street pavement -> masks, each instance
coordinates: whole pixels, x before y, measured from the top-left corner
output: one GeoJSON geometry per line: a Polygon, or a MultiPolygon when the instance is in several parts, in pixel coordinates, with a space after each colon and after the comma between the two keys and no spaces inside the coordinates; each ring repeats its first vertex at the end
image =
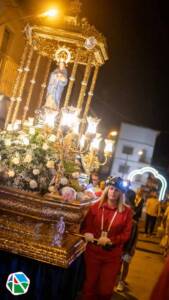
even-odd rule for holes
{"type": "Polygon", "coordinates": [[[128,285],[123,293],[117,293],[116,291],[111,300],[149,300],[152,289],[156,282],[163,267],[164,263],[164,259],[162,255],[162,251],[159,245],[159,238],[153,235],[153,238],[149,238],[145,237],[143,233],[139,233],[139,235],[136,252],[131,263],[129,273],[127,279],[128,285]]]}

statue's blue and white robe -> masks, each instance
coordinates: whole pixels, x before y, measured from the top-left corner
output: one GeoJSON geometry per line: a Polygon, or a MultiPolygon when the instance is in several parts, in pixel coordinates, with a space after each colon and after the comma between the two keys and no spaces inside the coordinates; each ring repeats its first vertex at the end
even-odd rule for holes
{"type": "Polygon", "coordinates": [[[64,88],[67,84],[68,81],[67,76],[67,72],[66,67],[63,71],[58,68],[51,73],[49,80],[49,83],[47,89],[47,93],[45,106],[50,108],[53,109],[58,109],[60,105],[61,98],[64,88]],[[62,75],[62,79],[60,79],[59,80],[58,75],[62,75]]]}

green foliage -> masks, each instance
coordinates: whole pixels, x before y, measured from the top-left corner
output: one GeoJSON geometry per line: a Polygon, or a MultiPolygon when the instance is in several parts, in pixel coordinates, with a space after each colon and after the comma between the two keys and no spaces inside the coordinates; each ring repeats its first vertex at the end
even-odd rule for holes
{"type": "Polygon", "coordinates": [[[79,166],[74,163],[76,162],[69,160],[65,161],[64,159],[63,163],[66,176],[67,175],[69,175],[75,172],[79,171],[79,166]]]}

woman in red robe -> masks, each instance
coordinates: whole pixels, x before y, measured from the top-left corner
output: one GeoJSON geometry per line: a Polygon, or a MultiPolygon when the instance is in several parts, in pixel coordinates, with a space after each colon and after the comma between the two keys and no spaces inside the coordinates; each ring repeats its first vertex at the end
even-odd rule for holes
{"type": "Polygon", "coordinates": [[[132,220],[132,216],[131,209],[124,204],[124,194],[126,190],[126,183],[120,178],[110,179],[109,183],[99,201],[90,208],[82,225],[82,231],[85,235],[86,241],[88,242],[85,253],[85,258],[86,276],[82,296],[82,300],[110,300],[112,295],[121,264],[121,259],[124,243],[129,239],[131,230],[132,220]]]}

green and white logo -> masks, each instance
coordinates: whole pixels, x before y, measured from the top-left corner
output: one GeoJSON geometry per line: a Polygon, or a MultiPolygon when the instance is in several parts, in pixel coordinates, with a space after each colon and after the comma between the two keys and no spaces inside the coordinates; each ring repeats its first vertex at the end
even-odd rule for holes
{"type": "Polygon", "coordinates": [[[6,288],[10,291],[12,295],[16,296],[26,294],[29,288],[30,282],[30,281],[28,277],[22,272],[19,272],[15,273],[11,273],[8,277],[6,284],[6,288]]]}

